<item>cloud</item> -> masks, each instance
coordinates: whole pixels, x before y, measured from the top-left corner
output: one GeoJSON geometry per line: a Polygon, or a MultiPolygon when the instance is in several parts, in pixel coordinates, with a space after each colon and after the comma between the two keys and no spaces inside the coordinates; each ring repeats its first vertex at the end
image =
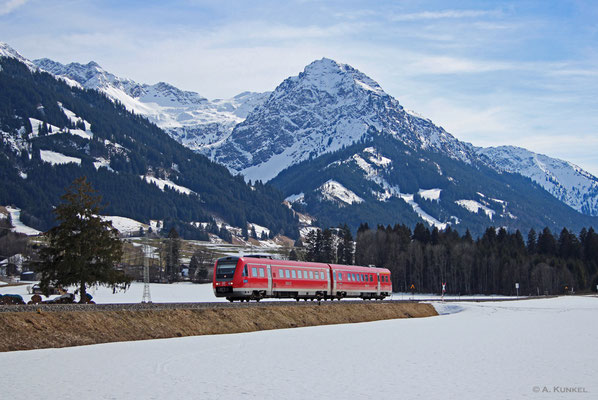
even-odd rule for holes
{"type": "Polygon", "coordinates": [[[8,14],[25,4],[28,0],[6,0],[8,1],[4,1],[0,2],[0,16],[8,14]]]}
{"type": "Polygon", "coordinates": [[[426,11],[393,15],[389,18],[394,21],[411,21],[428,20],[451,19],[474,18],[492,15],[497,15],[498,11],[480,10],[446,10],[442,11],[426,11]]]}

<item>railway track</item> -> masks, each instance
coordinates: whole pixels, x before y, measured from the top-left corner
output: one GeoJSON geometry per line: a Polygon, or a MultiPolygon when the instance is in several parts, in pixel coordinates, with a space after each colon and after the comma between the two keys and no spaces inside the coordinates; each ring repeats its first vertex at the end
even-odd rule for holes
{"type": "MultiPolygon", "coordinates": [[[[371,303],[380,304],[434,302],[443,301],[437,298],[422,299],[386,300],[354,300],[332,301],[299,301],[301,302],[288,301],[236,302],[232,303],[218,302],[169,303],[136,303],[114,304],[43,304],[21,305],[0,305],[0,312],[66,312],[89,311],[148,311],[178,309],[199,309],[222,308],[232,308],[239,307],[243,308],[258,307],[297,306],[310,306],[317,305],[329,307],[342,304],[361,303],[371,303]]],[[[466,302],[513,301],[527,299],[533,299],[557,297],[558,296],[534,296],[532,297],[526,297],[502,299],[445,299],[444,302],[466,302]]]]}

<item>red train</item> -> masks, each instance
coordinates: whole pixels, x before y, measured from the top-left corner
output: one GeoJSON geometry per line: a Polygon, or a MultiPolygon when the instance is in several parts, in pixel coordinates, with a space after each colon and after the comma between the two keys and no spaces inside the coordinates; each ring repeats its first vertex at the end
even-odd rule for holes
{"type": "Polygon", "coordinates": [[[225,297],[230,301],[238,300],[245,301],[254,300],[258,301],[264,298],[283,298],[328,300],[339,299],[349,297],[368,299],[383,299],[391,294],[392,288],[390,270],[383,268],[340,265],[310,262],[278,260],[260,256],[247,256],[245,257],[225,257],[217,260],[214,267],[213,287],[216,297],[225,297]]]}

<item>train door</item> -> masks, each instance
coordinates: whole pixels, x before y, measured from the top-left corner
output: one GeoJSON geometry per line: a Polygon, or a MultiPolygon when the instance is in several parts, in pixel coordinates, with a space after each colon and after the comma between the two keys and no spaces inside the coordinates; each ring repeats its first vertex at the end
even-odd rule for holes
{"type": "Polygon", "coordinates": [[[380,274],[378,271],[377,276],[377,295],[379,296],[381,292],[380,274]]]}
{"type": "Polygon", "coordinates": [[[267,272],[268,284],[267,294],[268,296],[272,296],[272,276],[271,267],[272,266],[268,265],[266,267],[267,272]]]}

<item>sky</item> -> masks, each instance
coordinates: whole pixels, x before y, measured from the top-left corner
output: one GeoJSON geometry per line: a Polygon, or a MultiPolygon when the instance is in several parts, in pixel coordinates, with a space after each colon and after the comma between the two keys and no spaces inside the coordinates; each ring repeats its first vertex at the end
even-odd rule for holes
{"type": "Polygon", "coordinates": [[[46,57],[63,63],[96,61],[109,72],[144,83],[168,82],[182,89],[195,91],[208,98],[228,98],[244,91],[271,91],[286,78],[298,74],[310,62],[325,57],[353,66],[375,80],[405,107],[425,116],[458,138],[478,146],[514,145],[573,162],[598,177],[598,1],[587,0],[489,1],[481,0],[445,1],[378,1],[254,0],[250,1],[202,0],[143,1],[39,0],[0,0],[0,38],[29,59],[46,57]]]}

